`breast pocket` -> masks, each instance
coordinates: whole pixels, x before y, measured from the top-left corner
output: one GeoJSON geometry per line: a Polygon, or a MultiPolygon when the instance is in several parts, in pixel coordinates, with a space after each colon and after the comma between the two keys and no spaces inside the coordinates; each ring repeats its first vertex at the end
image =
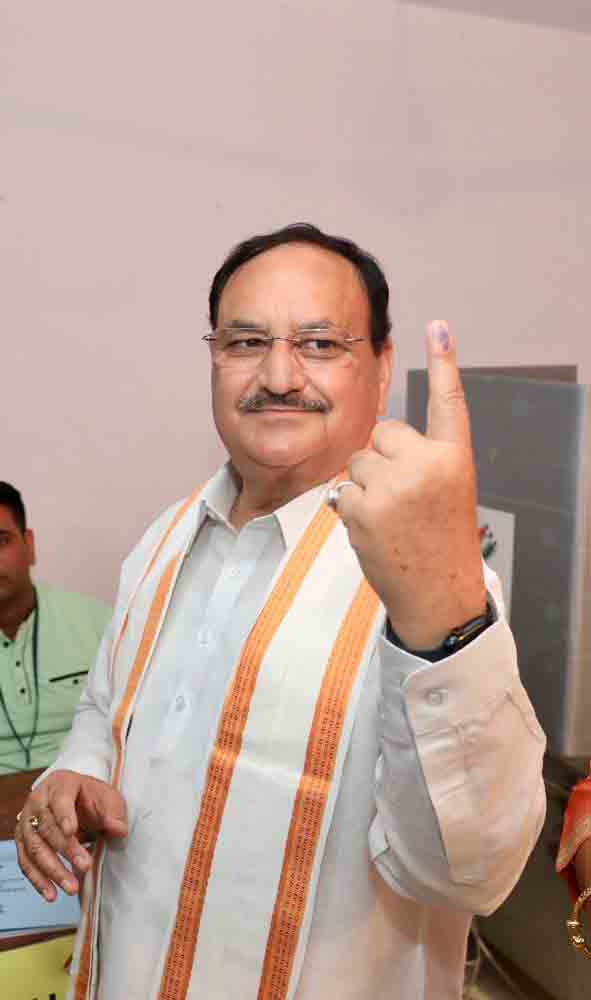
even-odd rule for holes
{"type": "Polygon", "coordinates": [[[77,691],[84,682],[89,672],[89,669],[80,669],[80,670],[48,678],[49,685],[59,685],[55,690],[66,690],[70,688],[77,691]]]}
{"type": "Polygon", "coordinates": [[[81,666],[80,669],[52,675],[45,678],[42,685],[40,706],[43,714],[54,718],[71,717],[85,684],[89,669],[81,666]]]}

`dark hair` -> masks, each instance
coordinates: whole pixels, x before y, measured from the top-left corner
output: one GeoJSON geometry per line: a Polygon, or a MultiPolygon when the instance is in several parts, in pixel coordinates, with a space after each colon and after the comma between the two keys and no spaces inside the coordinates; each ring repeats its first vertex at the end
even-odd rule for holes
{"type": "Polygon", "coordinates": [[[8,483],[0,481],[0,506],[6,507],[10,510],[19,529],[23,534],[26,530],[26,512],[20,492],[14,487],[8,483]]]}
{"type": "Polygon", "coordinates": [[[267,234],[253,236],[235,246],[215,275],[211,286],[209,298],[209,316],[212,329],[216,328],[221,295],[232,274],[248,261],[265,252],[281,245],[291,243],[312,244],[337,254],[352,262],[360,275],[368,295],[371,317],[371,340],[375,354],[379,354],[390,332],[392,326],[388,311],[389,289],[385,276],[377,260],[350,240],[326,234],[316,227],[307,223],[296,223],[267,234]]]}

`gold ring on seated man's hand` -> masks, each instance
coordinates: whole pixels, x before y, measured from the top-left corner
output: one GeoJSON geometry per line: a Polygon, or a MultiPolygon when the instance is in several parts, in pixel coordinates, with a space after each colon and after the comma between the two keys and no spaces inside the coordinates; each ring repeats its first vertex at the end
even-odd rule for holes
{"type": "MultiPolygon", "coordinates": [[[[28,821],[33,831],[37,831],[40,824],[40,820],[37,816],[33,815],[29,819],[28,821]]],[[[17,823],[21,819],[22,813],[17,814],[17,823]]]]}
{"type": "Polygon", "coordinates": [[[586,957],[591,959],[591,949],[586,939],[583,925],[580,919],[581,912],[584,907],[591,897],[591,887],[588,887],[580,893],[575,902],[571,915],[566,921],[566,925],[569,943],[576,951],[584,953],[586,957]]]}

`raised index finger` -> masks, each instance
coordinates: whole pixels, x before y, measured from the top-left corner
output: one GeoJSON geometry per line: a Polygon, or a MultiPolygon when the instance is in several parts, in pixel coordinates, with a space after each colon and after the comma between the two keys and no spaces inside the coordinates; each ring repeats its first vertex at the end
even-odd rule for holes
{"type": "Polygon", "coordinates": [[[460,375],[457,365],[454,340],[445,321],[436,320],[429,323],[427,329],[427,340],[429,395],[427,422],[427,437],[432,439],[460,443],[470,446],[470,430],[468,413],[460,375]]]}

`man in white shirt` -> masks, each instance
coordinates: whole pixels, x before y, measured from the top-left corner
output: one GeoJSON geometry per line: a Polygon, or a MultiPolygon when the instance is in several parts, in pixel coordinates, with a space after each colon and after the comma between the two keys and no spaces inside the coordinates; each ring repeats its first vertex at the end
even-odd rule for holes
{"type": "Polygon", "coordinates": [[[300,224],[238,245],[215,276],[210,296],[213,411],[231,462],[201,489],[157,520],[124,565],[115,615],[60,759],[29,797],[15,831],[22,870],[47,900],[80,885],[59,859],[66,856],[84,878],[84,914],[76,948],[75,1000],[174,1000],[192,998],[457,1000],[460,996],[466,939],[472,913],[492,911],[513,887],[537,838],[545,813],[541,766],[545,740],[521,684],[496,579],[483,570],[477,530],[475,481],[468,420],[450,332],[443,321],[428,325],[429,391],[428,431],[424,437],[399,421],[375,422],[385,412],[392,362],[387,282],[375,261],[353,244],[300,224]],[[100,835],[93,860],[81,843],[88,834],[100,835]]]}

